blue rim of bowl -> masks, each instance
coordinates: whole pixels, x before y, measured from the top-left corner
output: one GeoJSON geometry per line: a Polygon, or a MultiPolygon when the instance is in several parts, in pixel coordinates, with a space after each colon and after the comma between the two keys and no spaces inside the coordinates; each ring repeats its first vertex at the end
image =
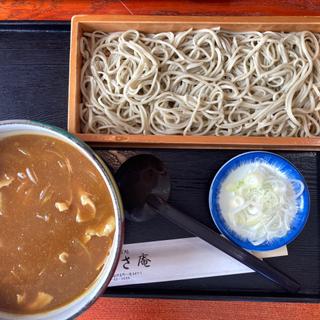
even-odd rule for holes
{"type": "MultiPolygon", "coordinates": [[[[218,230],[230,240],[245,249],[255,251],[264,251],[277,249],[292,242],[302,231],[309,217],[310,205],[310,194],[305,179],[298,169],[287,159],[277,154],[266,151],[250,151],[248,152],[242,153],[228,160],[218,171],[215,175],[210,186],[209,197],[209,207],[211,216],[218,230]],[[256,156],[257,160],[270,163],[264,159],[267,155],[270,159],[277,160],[274,162],[280,162],[292,171],[290,172],[295,175],[295,179],[300,180],[304,185],[304,190],[298,199],[302,204],[298,210],[297,214],[301,215],[299,222],[299,224],[292,229],[283,237],[273,239],[271,242],[264,242],[259,245],[254,245],[249,241],[240,237],[232,230],[226,224],[220,212],[221,212],[218,201],[220,189],[222,183],[231,171],[239,167],[242,163],[237,164],[240,159],[249,157],[249,159],[244,159],[243,163],[250,161],[250,157],[252,157],[256,156]]],[[[280,169],[281,172],[287,175],[285,171],[280,169]]],[[[293,225],[296,219],[295,216],[293,223],[293,225]]]]}
{"type": "MultiPolygon", "coordinates": [[[[111,281],[119,260],[124,240],[124,212],[120,192],[111,172],[104,162],[94,151],[90,146],[72,134],[65,130],[56,126],[42,123],[38,121],[21,119],[14,119],[10,120],[6,120],[0,121],[0,126],[11,125],[28,125],[32,127],[40,127],[58,134],[62,135],[72,142],[82,148],[88,158],[92,160],[103,173],[106,179],[108,188],[111,194],[113,206],[114,204],[116,218],[120,227],[117,239],[114,239],[117,247],[114,259],[111,264],[110,272],[106,277],[105,281],[102,283],[94,297],[81,307],[74,312],[68,319],[74,319],[90,307],[106,289],[108,285],[111,281]]],[[[50,314],[81,298],[87,292],[85,292],[65,305],[49,311],[36,313],[31,315],[39,316],[52,315],[50,314]]],[[[18,314],[11,313],[9,314],[14,316],[18,314]]],[[[95,285],[93,281],[91,285],[95,285]]]]}

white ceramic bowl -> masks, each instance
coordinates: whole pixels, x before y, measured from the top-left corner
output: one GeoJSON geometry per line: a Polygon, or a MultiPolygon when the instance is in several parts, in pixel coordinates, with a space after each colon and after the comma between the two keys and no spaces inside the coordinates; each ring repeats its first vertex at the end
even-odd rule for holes
{"type": "Polygon", "coordinates": [[[7,121],[0,121],[0,139],[6,137],[24,133],[31,134],[38,134],[53,137],[62,141],[72,146],[81,152],[96,168],[101,175],[105,182],[111,195],[115,216],[116,225],[113,243],[105,264],[97,278],[85,292],[80,296],[66,305],[48,312],[32,314],[16,314],[0,311],[0,319],[21,320],[47,320],[66,319],[73,318],[86,309],[96,300],[110,282],[118,262],[120,252],[123,242],[123,226],[124,218],[121,200],[119,192],[111,173],[104,163],[94,152],[90,147],[77,138],[62,129],[44,124],[26,120],[11,120],[7,121]]]}

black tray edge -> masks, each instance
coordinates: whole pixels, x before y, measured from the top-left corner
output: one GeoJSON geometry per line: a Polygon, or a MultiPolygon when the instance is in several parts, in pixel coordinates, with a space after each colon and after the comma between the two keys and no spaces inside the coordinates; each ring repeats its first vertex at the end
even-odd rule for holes
{"type": "Polygon", "coordinates": [[[70,32],[71,25],[71,21],[64,21],[42,20],[37,21],[33,20],[9,20],[11,21],[0,20],[0,32],[6,31],[25,32],[39,32],[43,31],[48,32],[70,32]]]}
{"type": "Polygon", "coordinates": [[[272,303],[276,302],[283,303],[305,303],[316,304],[320,303],[320,297],[316,295],[304,296],[289,297],[279,296],[259,296],[233,295],[221,295],[199,294],[187,294],[177,293],[179,294],[148,292],[142,293],[130,292],[126,293],[123,292],[119,293],[105,293],[100,297],[109,298],[132,298],[155,299],[184,300],[222,301],[254,302],[267,302],[272,303]]]}

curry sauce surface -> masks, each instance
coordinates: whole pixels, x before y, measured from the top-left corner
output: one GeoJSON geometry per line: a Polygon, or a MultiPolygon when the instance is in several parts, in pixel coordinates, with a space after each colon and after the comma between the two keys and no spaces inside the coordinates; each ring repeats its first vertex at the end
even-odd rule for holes
{"type": "Polygon", "coordinates": [[[91,162],[75,148],[62,141],[49,137],[37,135],[19,135],[0,140],[0,310],[18,313],[33,313],[47,311],[68,303],[83,293],[98,276],[112,243],[115,225],[114,210],[110,194],[104,180],[91,162]]]}

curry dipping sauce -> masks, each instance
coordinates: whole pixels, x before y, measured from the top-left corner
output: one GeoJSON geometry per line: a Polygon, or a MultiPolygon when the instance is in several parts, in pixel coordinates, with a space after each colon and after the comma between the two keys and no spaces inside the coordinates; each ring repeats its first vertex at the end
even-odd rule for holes
{"type": "Polygon", "coordinates": [[[109,191],[101,175],[92,163],[77,149],[60,140],[42,135],[23,134],[0,139],[0,311],[28,314],[48,311],[67,304],[85,292],[96,279],[106,260],[113,241],[115,226],[114,209],[109,191]]]}

